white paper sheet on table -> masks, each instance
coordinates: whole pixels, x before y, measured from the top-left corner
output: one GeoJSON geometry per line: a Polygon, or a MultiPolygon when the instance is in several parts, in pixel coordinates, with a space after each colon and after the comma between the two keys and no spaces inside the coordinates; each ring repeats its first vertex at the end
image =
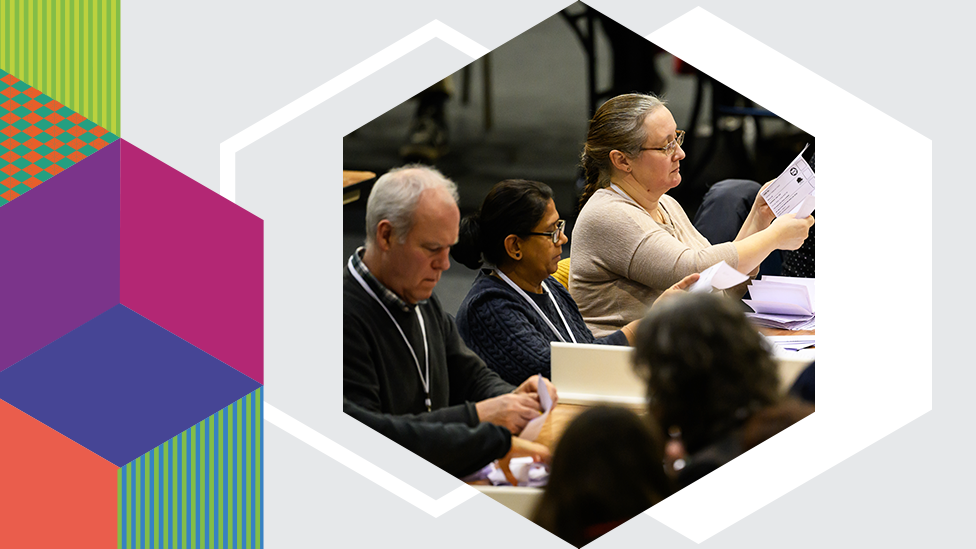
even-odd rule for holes
{"type": "Polygon", "coordinates": [[[789,351],[797,351],[811,347],[816,345],[816,335],[794,336],[787,335],[783,336],[763,336],[772,345],[777,348],[789,351]]]}
{"type": "Polygon", "coordinates": [[[739,272],[730,266],[723,260],[701,272],[699,280],[689,287],[688,292],[696,293],[701,292],[711,292],[713,288],[720,290],[724,290],[740,284],[749,280],[748,276],[739,272]]]}
{"type": "Polygon", "coordinates": [[[812,210],[813,203],[808,202],[803,206],[808,196],[815,196],[815,174],[813,170],[802,156],[807,147],[804,149],[773,183],[760,193],[777,217],[787,213],[796,213],[798,217],[807,217],[812,210]],[[812,208],[804,215],[800,215],[808,207],[812,208]]]}
{"type": "Polygon", "coordinates": [[[538,387],[537,392],[543,412],[540,416],[530,421],[523,429],[519,437],[530,441],[534,441],[538,437],[552,407],[552,401],[545,384],[542,380],[541,374],[538,380],[538,387]]]}

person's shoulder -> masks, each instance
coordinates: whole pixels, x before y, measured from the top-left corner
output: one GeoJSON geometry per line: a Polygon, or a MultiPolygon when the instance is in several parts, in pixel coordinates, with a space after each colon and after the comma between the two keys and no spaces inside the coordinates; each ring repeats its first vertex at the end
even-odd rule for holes
{"type": "Polygon", "coordinates": [[[638,205],[632,201],[609,189],[600,189],[593,194],[581,210],[575,227],[601,227],[609,225],[618,226],[622,222],[630,222],[640,224],[646,219],[650,219],[646,212],[638,205]]]}
{"type": "Polygon", "coordinates": [[[679,202],[668,194],[663,194],[659,200],[670,215],[683,217],[687,219],[687,215],[679,202]]]}
{"type": "Polygon", "coordinates": [[[558,296],[567,297],[565,298],[572,299],[568,289],[563,286],[560,282],[551,275],[546,279],[547,288],[551,291],[558,296]]]}
{"type": "Polygon", "coordinates": [[[463,301],[458,313],[459,319],[463,314],[476,314],[502,307],[512,302],[518,302],[514,299],[517,295],[503,281],[492,276],[482,273],[475,281],[463,301]]]}
{"type": "Polygon", "coordinates": [[[358,282],[350,273],[348,268],[344,268],[343,279],[343,308],[344,312],[350,312],[363,309],[363,304],[371,300],[370,297],[358,282]]]}
{"type": "Polygon", "coordinates": [[[594,192],[586,202],[580,212],[579,217],[597,215],[605,210],[614,208],[618,201],[625,202],[623,198],[608,188],[602,188],[594,192]]]}

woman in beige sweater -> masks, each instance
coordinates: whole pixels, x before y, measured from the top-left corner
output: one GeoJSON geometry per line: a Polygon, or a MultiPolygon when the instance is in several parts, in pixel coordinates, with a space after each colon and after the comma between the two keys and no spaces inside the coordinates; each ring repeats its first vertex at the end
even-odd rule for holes
{"type": "Polygon", "coordinates": [[[612,98],[599,108],[590,123],[582,160],[587,182],[581,201],[582,209],[573,232],[572,259],[570,267],[570,291],[593,334],[602,337],[643,316],[648,308],[663,291],[691,273],[699,272],[723,260],[741,272],[755,274],[761,262],[775,249],[795,250],[801,245],[814,221],[812,217],[796,220],[792,213],[776,218],[761,196],[757,198],[735,241],[712,245],[695,229],[680,205],[665,193],[681,183],[680,163],[686,156],[681,146],[685,132],[677,130],[672,114],[657,97],[640,94],[627,94],[612,98]]]}

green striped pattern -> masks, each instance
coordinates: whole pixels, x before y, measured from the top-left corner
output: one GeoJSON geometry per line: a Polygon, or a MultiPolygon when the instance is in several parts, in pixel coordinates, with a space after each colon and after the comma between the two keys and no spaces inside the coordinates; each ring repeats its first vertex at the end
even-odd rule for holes
{"type": "Polygon", "coordinates": [[[115,134],[120,135],[120,0],[0,0],[0,67],[115,134]]]}
{"type": "Polygon", "coordinates": [[[120,469],[118,473],[118,547],[123,548],[262,548],[262,512],[263,388],[251,393],[120,469]]]}

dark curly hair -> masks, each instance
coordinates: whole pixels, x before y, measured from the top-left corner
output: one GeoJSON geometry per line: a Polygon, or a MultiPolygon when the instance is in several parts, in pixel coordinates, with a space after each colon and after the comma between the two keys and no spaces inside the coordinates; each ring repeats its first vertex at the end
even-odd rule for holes
{"type": "Polygon", "coordinates": [[[625,408],[598,406],[587,410],[574,419],[562,435],[554,452],[548,484],[534,512],[534,522],[571,544],[580,547],[619,524],[637,515],[673,493],[672,483],[665,473],[663,461],[663,438],[655,424],[625,408]]]}
{"type": "Polygon", "coordinates": [[[778,401],[778,368],[756,329],[750,324],[735,301],[718,295],[697,293],[676,296],[662,301],[643,319],[638,328],[634,356],[636,371],[648,381],[649,408],[664,429],[679,428],[687,452],[694,453],[739,427],[757,411],[778,401]]]}
{"type": "Polygon", "coordinates": [[[485,198],[479,211],[464,217],[461,221],[459,231],[459,241],[451,248],[451,256],[458,262],[472,269],[478,269],[484,261],[496,266],[507,259],[504,241],[511,234],[524,234],[532,231],[545,214],[549,201],[554,197],[551,188],[542,182],[517,179],[503,180],[493,186],[485,198]]]}

